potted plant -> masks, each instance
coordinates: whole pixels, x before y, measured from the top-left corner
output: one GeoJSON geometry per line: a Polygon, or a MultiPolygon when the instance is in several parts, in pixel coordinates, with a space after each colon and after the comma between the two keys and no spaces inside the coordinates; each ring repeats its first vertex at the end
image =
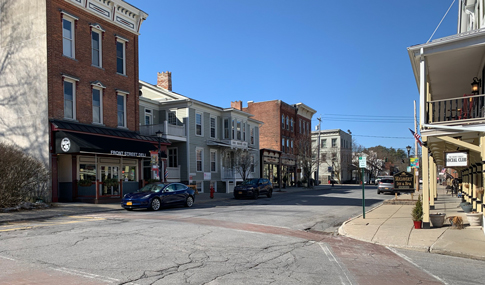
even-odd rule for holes
{"type": "Polygon", "coordinates": [[[481,226],[482,217],[482,213],[478,212],[471,212],[466,214],[467,215],[467,219],[471,227],[472,226],[481,226]]]}
{"type": "Polygon", "coordinates": [[[462,208],[465,213],[470,213],[472,211],[472,207],[473,207],[471,203],[467,202],[463,202],[465,203],[460,203],[461,208],[462,208]]]}
{"type": "Polygon", "coordinates": [[[78,185],[82,187],[87,187],[91,186],[93,181],[88,179],[82,179],[78,181],[78,185]]]}
{"type": "Polygon", "coordinates": [[[443,226],[446,214],[444,213],[437,213],[435,214],[429,214],[431,224],[432,223],[433,228],[439,228],[443,226]]]}
{"type": "Polygon", "coordinates": [[[116,179],[106,179],[103,181],[103,185],[109,188],[110,187],[117,187],[119,185],[119,181],[116,179]]]}
{"type": "Polygon", "coordinates": [[[423,216],[423,209],[421,200],[421,196],[418,196],[418,199],[412,211],[412,217],[414,224],[414,228],[417,229],[421,229],[421,225],[423,216]]]}

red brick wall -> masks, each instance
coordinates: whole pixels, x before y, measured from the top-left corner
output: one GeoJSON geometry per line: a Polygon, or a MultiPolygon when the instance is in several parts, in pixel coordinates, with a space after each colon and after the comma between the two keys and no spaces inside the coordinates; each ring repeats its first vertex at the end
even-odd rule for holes
{"type": "Polygon", "coordinates": [[[139,125],[138,104],[138,36],[82,9],[64,0],[47,0],[47,42],[48,60],[47,64],[48,72],[49,118],[64,119],[63,92],[63,78],[60,73],[68,74],[80,78],[76,88],[76,119],[81,123],[92,124],[92,105],[91,82],[98,80],[106,87],[103,93],[103,123],[108,127],[117,127],[117,121],[116,88],[130,93],[126,98],[126,117],[127,127],[131,130],[137,130],[139,125]],[[59,8],[79,18],[75,25],[75,60],[67,57],[63,56],[62,35],[62,15],[59,8]],[[91,23],[98,23],[105,31],[102,35],[102,68],[91,66],[91,23]],[[116,34],[130,41],[126,45],[126,76],[116,74],[116,34]]]}

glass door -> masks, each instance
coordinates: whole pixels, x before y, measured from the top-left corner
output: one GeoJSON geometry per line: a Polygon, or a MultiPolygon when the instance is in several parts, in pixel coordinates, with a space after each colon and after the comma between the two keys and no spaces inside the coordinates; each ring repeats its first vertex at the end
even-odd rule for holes
{"type": "Polygon", "coordinates": [[[119,172],[119,166],[102,165],[100,168],[100,174],[101,180],[103,183],[99,190],[100,190],[100,195],[102,196],[106,195],[110,196],[115,195],[119,195],[119,191],[120,187],[119,185],[120,181],[119,172]]]}

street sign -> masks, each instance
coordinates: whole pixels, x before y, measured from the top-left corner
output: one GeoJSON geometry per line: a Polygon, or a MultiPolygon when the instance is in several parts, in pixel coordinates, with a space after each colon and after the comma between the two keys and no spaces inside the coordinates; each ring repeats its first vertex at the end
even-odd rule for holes
{"type": "Polygon", "coordinates": [[[364,156],[360,157],[359,158],[359,168],[366,168],[366,157],[364,156]]]}

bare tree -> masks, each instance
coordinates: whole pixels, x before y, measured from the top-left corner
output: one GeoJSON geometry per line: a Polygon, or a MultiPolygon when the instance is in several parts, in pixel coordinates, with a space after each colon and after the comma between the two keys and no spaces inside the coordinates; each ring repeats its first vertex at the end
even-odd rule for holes
{"type": "Polygon", "coordinates": [[[320,158],[317,158],[314,154],[318,153],[312,147],[311,140],[310,136],[306,135],[302,135],[296,138],[296,154],[298,162],[305,180],[309,183],[313,171],[316,170],[316,167],[320,160],[320,158]]]}
{"type": "Polygon", "coordinates": [[[244,182],[248,177],[249,179],[249,176],[250,172],[254,172],[255,160],[255,156],[250,153],[247,149],[236,149],[234,152],[234,165],[235,169],[240,175],[244,182]]]}

